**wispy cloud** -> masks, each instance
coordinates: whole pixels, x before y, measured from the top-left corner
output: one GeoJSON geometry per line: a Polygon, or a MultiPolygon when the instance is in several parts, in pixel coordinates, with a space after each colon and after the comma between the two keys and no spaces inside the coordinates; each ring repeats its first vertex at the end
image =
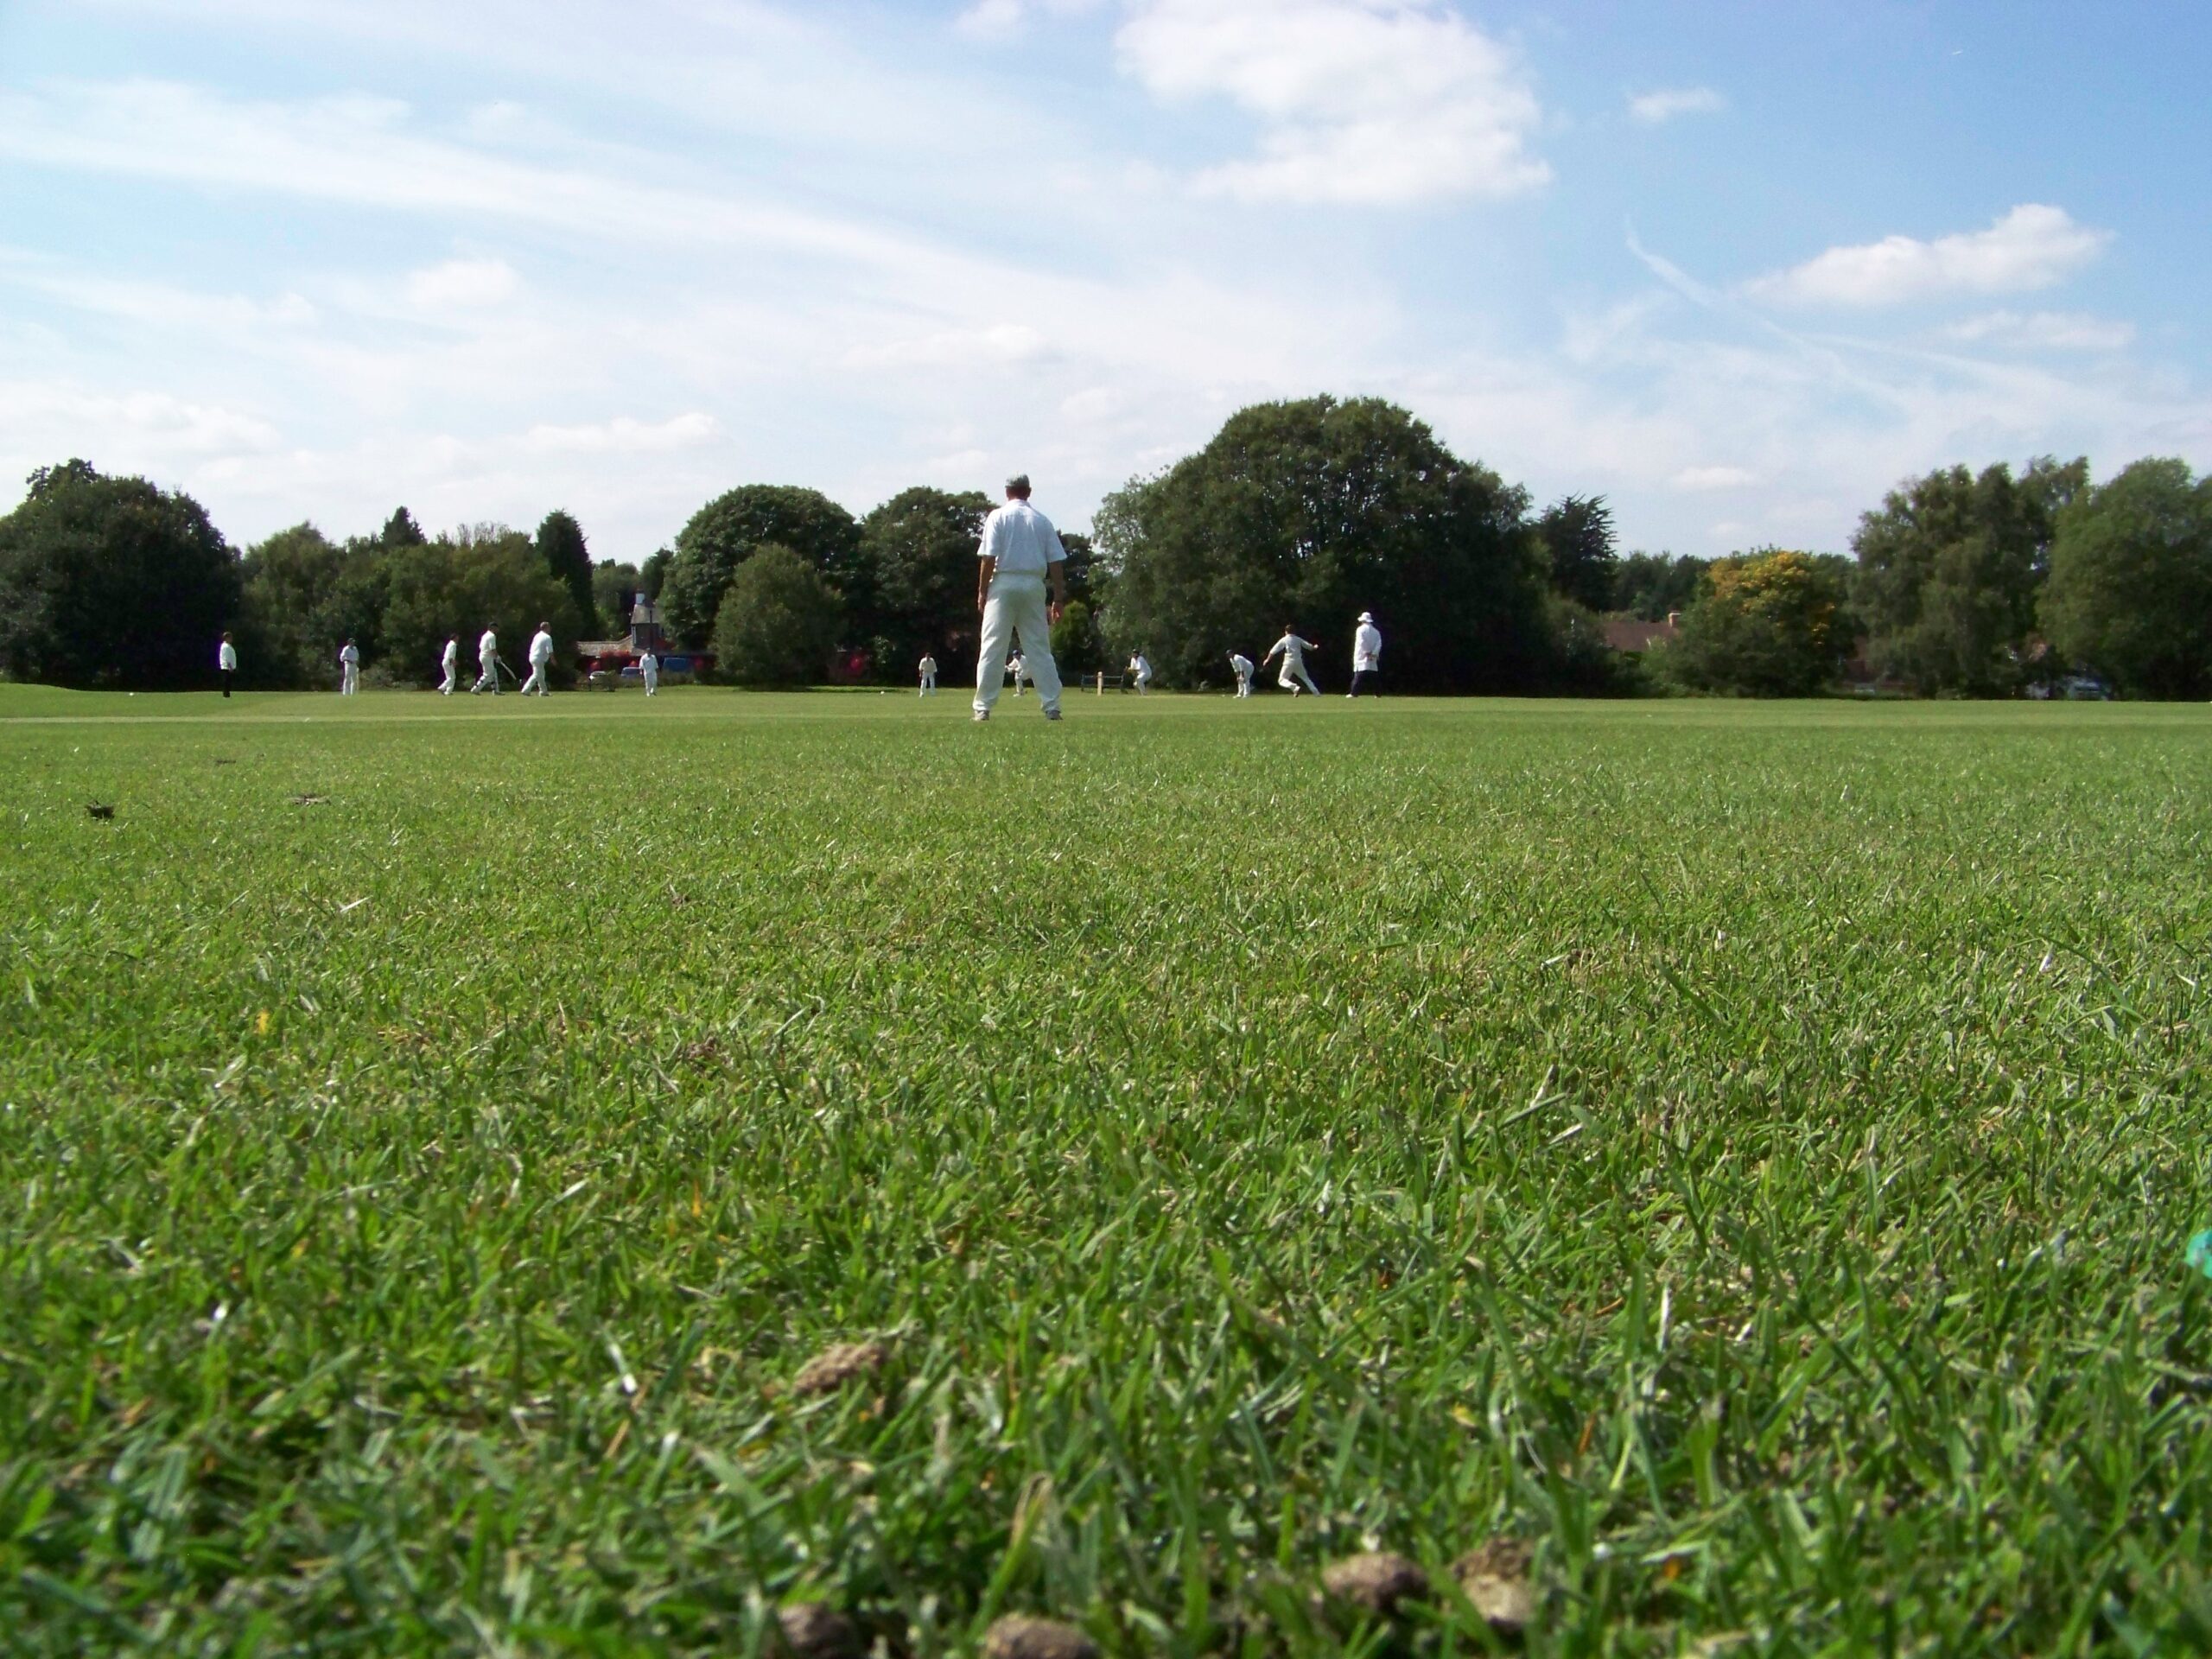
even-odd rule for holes
{"type": "Polygon", "coordinates": [[[1675,488],[1694,493],[1707,493],[1740,489],[1758,482],[1758,474],[1745,468],[1724,465],[1691,467],[1676,473],[1671,481],[1675,488]]]}
{"type": "Polygon", "coordinates": [[[542,424],[529,429],[524,441],[533,448],[577,454],[639,454],[690,448],[712,441],[717,435],[719,424],[711,414],[693,410],[658,423],[645,423],[626,416],[600,423],[566,426],[542,424]]]}
{"type": "Polygon", "coordinates": [[[961,33],[978,39],[998,40],[1019,33],[1026,23],[1035,16],[1072,16],[1097,10],[1104,0],[976,0],[957,16],[954,26],[961,33]]]}
{"type": "Polygon", "coordinates": [[[495,305],[511,300],[520,288],[520,278],[512,267],[501,259],[456,259],[409,273],[404,288],[409,303],[424,310],[445,310],[495,305]]]}
{"type": "Polygon", "coordinates": [[[2039,312],[2024,315],[2009,310],[1998,310],[1964,319],[1944,327],[1943,338],[1964,344],[1983,344],[2028,350],[2103,353],[2122,350],[2133,342],[2137,331],[2131,322],[2079,313],[2039,312]]]}
{"type": "Polygon", "coordinates": [[[1873,307],[1962,295],[1987,295],[2037,289],[2061,282],[2098,257],[2112,239],[2112,232],[2079,225],[2062,207],[2029,203],[2014,208],[1985,230],[1945,236],[1929,242],[1897,234],[1872,244],[1833,248],[1802,264],[1752,282],[1749,291],[1758,299],[1784,303],[1873,307]]]}
{"type": "Polygon", "coordinates": [[[1630,97],[1627,105],[1631,118],[1641,124],[1656,125],[1686,115],[1716,113],[1726,108],[1725,99],[1715,90],[1703,86],[1688,88],[1661,89],[1630,97]]]}
{"type": "Polygon", "coordinates": [[[1527,77],[1508,51],[1448,7],[1423,0],[1139,0],[1116,36],[1122,66],[1160,98],[1183,100],[1223,96],[1262,123],[1258,156],[1202,169],[1192,182],[1199,193],[1251,200],[1399,206],[1459,198],[1515,196],[1548,183],[1552,171],[1528,149],[1542,112],[1527,77]]]}

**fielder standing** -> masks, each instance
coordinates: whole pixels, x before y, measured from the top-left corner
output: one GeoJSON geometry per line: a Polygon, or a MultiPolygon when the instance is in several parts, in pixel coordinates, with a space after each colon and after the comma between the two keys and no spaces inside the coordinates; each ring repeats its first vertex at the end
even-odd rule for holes
{"type": "Polygon", "coordinates": [[[1318,645],[1300,637],[1293,628],[1286,625],[1284,634],[1269,651],[1263,661],[1271,661],[1279,654],[1284,660],[1276,683],[1296,696],[1301,683],[1307,692],[1319,696],[1319,690],[1305,666],[1304,653],[1309,650],[1319,650],[1318,645]]]}
{"type": "Polygon", "coordinates": [[[493,629],[488,626],[480,637],[479,648],[480,676],[472,689],[472,695],[480,693],[488,687],[495,696],[499,694],[497,636],[493,629]]]}
{"type": "Polygon", "coordinates": [[[222,695],[225,699],[230,699],[238,668],[238,658],[232,635],[228,631],[222,634],[219,652],[219,668],[222,695]]]}
{"type": "Polygon", "coordinates": [[[356,643],[349,637],[342,648],[339,657],[341,676],[340,696],[356,696],[359,687],[359,654],[356,643]]]}
{"type": "Polygon", "coordinates": [[[1248,698],[1251,696],[1251,683],[1255,667],[1249,658],[1236,652],[1231,652],[1228,657],[1236,680],[1236,697],[1242,699],[1248,698]]]}
{"type": "Polygon", "coordinates": [[[1025,666],[1021,652],[1017,648],[1009,658],[1007,664],[1007,678],[1013,696],[1018,697],[1021,696],[1025,666]]]}
{"type": "Polygon", "coordinates": [[[1378,696],[1379,664],[1382,639],[1370,613],[1363,612],[1359,616],[1353,643],[1353,673],[1347,700],[1357,697],[1363,690],[1378,696]]]}
{"type": "Polygon", "coordinates": [[[545,675],[553,654],[553,641],[548,623],[541,621],[540,626],[529,643],[527,655],[531,671],[522,690],[522,695],[530,695],[534,688],[537,694],[542,696],[550,694],[545,675]]]}
{"type": "Polygon", "coordinates": [[[919,689],[917,696],[925,696],[935,694],[937,688],[938,664],[933,654],[925,652],[918,664],[919,689]]]}
{"type": "Polygon", "coordinates": [[[641,653],[639,662],[645,693],[648,697],[657,696],[659,668],[658,658],[649,647],[641,653]]]}
{"type": "Polygon", "coordinates": [[[442,676],[438,690],[442,696],[450,696],[457,687],[460,657],[457,637],[449,637],[444,646],[440,661],[442,676]]]}
{"type": "Polygon", "coordinates": [[[979,548],[978,604],[983,620],[972,715],[976,722],[987,721],[1001,690],[1009,649],[1017,637],[1046,719],[1059,721],[1062,686],[1050,646],[1049,630],[1065,602],[1065,551],[1051,522],[1030,505],[1031,486],[1027,475],[1016,475],[1006,483],[1007,503],[986,518],[979,548]]]}

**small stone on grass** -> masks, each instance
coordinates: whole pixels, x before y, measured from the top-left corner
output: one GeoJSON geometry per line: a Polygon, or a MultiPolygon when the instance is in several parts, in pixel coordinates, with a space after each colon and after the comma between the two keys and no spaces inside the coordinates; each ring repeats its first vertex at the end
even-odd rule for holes
{"type": "Polygon", "coordinates": [[[1455,1576],[1468,1601],[1493,1630],[1503,1634],[1516,1634],[1524,1630],[1534,1617],[1535,1602],[1529,1575],[1531,1555],[1527,1544],[1515,1539],[1493,1539],[1462,1558],[1455,1566],[1455,1576]]]}
{"type": "Polygon", "coordinates": [[[834,1344],[815,1356],[800,1370],[790,1386],[792,1395],[803,1398],[835,1392],[849,1382],[879,1371],[888,1358],[888,1350],[880,1343],[872,1339],[858,1343],[834,1344]]]}
{"type": "Polygon", "coordinates": [[[1346,1558],[1328,1567],[1322,1574],[1323,1588],[1334,1599],[1377,1614],[1390,1614],[1402,1599],[1423,1598],[1428,1588],[1427,1578],[1417,1564],[1402,1555],[1389,1552],[1375,1552],[1346,1558]]]}
{"type": "Polygon", "coordinates": [[[857,1629],[848,1617],[821,1603],[803,1603],[780,1609],[778,1617],[784,1641],[797,1659],[860,1659],[863,1649],[857,1629]]]}
{"type": "Polygon", "coordinates": [[[986,1633],[981,1649],[982,1659],[1098,1659],[1098,1649],[1083,1630],[1058,1621],[1022,1615],[1007,1615],[994,1622],[986,1633]]]}

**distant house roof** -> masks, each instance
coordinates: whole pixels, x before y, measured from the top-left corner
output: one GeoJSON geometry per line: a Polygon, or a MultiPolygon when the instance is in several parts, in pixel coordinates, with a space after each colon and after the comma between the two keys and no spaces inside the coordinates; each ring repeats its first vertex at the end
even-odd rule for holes
{"type": "Polygon", "coordinates": [[[1609,619],[1603,623],[1604,641],[1610,649],[1624,653],[1641,653],[1657,645],[1664,645],[1678,638],[1681,630],[1678,620],[1672,615],[1666,620],[1654,622],[1631,618],[1609,619]]]}

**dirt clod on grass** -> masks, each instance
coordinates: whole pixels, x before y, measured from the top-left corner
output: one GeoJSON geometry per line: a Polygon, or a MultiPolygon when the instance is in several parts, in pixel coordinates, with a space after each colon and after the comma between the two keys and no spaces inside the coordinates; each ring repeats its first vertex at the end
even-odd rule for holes
{"type": "Polygon", "coordinates": [[[1098,1659],[1098,1648],[1086,1634],[1074,1626],[1054,1620],[1023,1615],[1009,1615],[995,1620],[986,1633],[981,1649],[982,1659],[1098,1659]]]}
{"type": "Polygon", "coordinates": [[[777,1616],[785,1645],[797,1659],[859,1659],[864,1649],[858,1629],[849,1617],[822,1603],[803,1603],[781,1609],[777,1616]]]}
{"type": "Polygon", "coordinates": [[[805,1398],[835,1392],[849,1382],[878,1372],[888,1359],[888,1350],[882,1343],[871,1339],[857,1343],[833,1344],[810,1358],[792,1380],[789,1391],[794,1397],[805,1398]]]}
{"type": "Polygon", "coordinates": [[[1423,1598],[1428,1588],[1428,1579],[1418,1565],[1403,1555],[1389,1552],[1373,1552],[1350,1557],[1333,1563],[1324,1571],[1321,1583],[1331,1598],[1376,1614],[1389,1615],[1402,1599],[1423,1598]]]}
{"type": "Polygon", "coordinates": [[[1534,1595],[1529,1575],[1530,1552],[1526,1543],[1512,1539],[1493,1539],[1460,1559],[1454,1567],[1454,1575],[1469,1602],[1493,1630],[1502,1634],[1516,1634],[1525,1630],[1534,1615],[1534,1595]]]}
{"type": "Polygon", "coordinates": [[[99,820],[111,820],[114,817],[115,809],[111,804],[93,803],[86,805],[87,813],[93,818],[99,820]]]}

